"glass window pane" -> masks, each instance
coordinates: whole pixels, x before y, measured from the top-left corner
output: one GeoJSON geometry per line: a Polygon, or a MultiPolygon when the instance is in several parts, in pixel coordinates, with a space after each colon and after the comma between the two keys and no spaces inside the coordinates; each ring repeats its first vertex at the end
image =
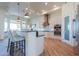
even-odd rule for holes
{"type": "Polygon", "coordinates": [[[10,30],[17,30],[17,24],[13,23],[10,23],[10,30]]]}
{"type": "Polygon", "coordinates": [[[7,31],[8,25],[8,23],[6,22],[4,22],[4,31],[7,31]]]}

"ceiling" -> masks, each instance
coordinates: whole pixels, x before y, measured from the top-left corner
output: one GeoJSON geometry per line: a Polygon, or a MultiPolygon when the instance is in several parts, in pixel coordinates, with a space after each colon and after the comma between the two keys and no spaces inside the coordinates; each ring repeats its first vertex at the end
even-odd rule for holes
{"type": "Polygon", "coordinates": [[[60,7],[66,2],[50,2],[46,3],[46,4],[45,6],[45,2],[29,2],[31,3],[27,2],[20,2],[19,9],[19,15],[18,12],[18,7],[17,2],[0,2],[0,6],[8,6],[8,15],[15,15],[24,16],[25,10],[26,8],[30,8],[31,12],[30,16],[31,14],[32,16],[42,14],[44,12],[50,13],[48,11],[52,10],[56,7],[60,7]]]}

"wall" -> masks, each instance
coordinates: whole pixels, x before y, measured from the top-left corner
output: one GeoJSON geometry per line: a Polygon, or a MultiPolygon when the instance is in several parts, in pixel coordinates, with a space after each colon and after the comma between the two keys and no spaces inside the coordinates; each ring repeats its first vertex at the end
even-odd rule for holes
{"type": "Polygon", "coordinates": [[[61,24],[62,19],[61,21],[62,17],[62,10],[60,9],[58,10],[57,10],[51,13],[49,18],[49,22],[51,27],[54,28],[54,25],[57,24],[61,24]]]}
{"type": "Polygon", "coordinates": [[[5,15],[7,11],[7,7],[1,7],[0,5],[0,40],[3,39],[4,39],[4,23],[5,15]]]}
{"type": "Polygon", "coordinates": [[[63,5],[62,8],[62,41],[63,41],[73,46],[77,45],[76,44],[75,38],[74,40],[73,38],[73,19],[75,18],[77,11],[76,13],[77,9],[76,6],[77,8],[77,4],[75,3],[67,3],[63,5]],[[70,23],[69,27],[70,33],[69,31],[70,35],[69,34],[70,38],[69,39],[71,40],[67,41],[69,40],[65,40],[64,35],[65,31],[64,30],[64,26],[65,22],[64,24],[64,18],[65,16],[69,16],[71,18],[69,19],[70,23]]]}
{"type": "Polygon", "coordinates": [[[43,25],[42,25],[44,21],[44,16],[43,15],[41,16],[36,16],[31,19],[31,24],[36,24],[36,28],[39,29],[43,27],[43,25]]]}

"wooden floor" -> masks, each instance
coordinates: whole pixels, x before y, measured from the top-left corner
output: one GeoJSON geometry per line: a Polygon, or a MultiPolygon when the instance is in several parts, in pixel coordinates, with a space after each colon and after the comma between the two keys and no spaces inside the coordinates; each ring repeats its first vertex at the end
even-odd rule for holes
{"type": "Polygon", "coordinates": [[[76,55],[75,52],[74,48],[67,44],[58,39],[54,39],[48,38],[46,39],[45,40],[45,47],[44,52],[40,55],[45,56],[75,56],[76,55]]]}

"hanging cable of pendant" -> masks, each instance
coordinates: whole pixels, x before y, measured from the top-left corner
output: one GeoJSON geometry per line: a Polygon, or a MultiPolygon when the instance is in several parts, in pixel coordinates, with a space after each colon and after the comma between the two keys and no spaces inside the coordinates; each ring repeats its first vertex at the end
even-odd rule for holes
{"type": "Polygon", "coordinates": [[[17,3],[18,11],[18,15],[17,20],[20,20],[19,13],[19,7],[20,3],[17,3]]]}

